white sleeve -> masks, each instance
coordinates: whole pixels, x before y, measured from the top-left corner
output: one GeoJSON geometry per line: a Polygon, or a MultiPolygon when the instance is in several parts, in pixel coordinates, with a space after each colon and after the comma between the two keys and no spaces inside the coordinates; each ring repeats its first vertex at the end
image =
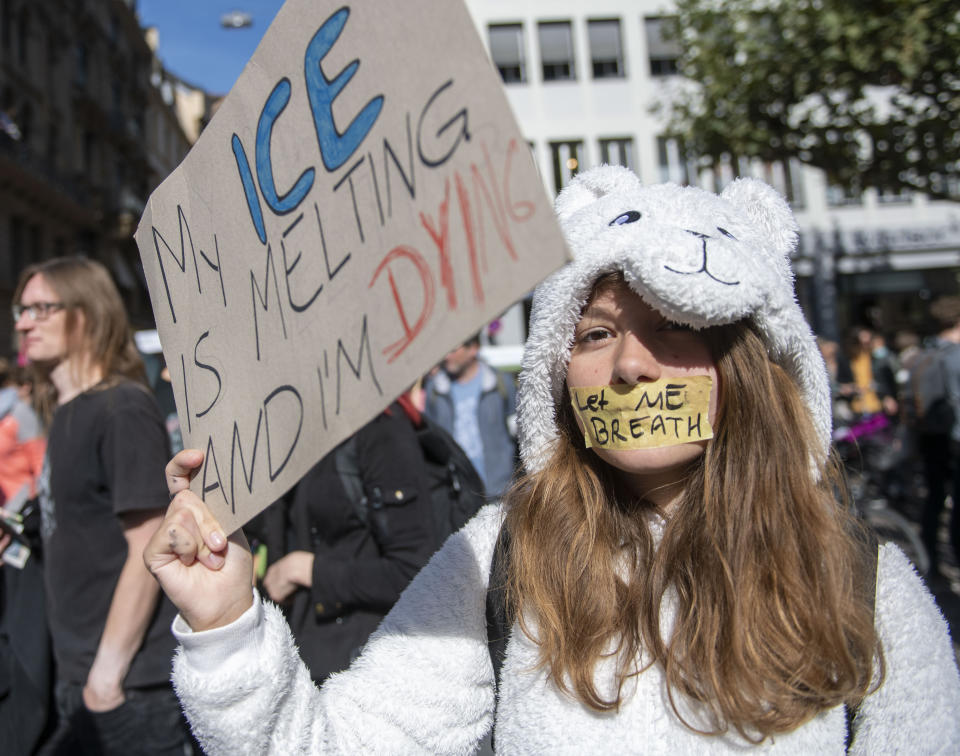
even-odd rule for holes
{"type": "Polygon", "coordinates": [[[914,753],[922,754],[957,753],[960,749],[960,677],[947,625],[933,599],[903,552],[891,543],[880,547],[876,604],[876,624],[883,648],[885,663],[885,678],[881,687],[863,701],[858,711],[851,754],[914,753]]]}
{"type": "Polygon", "coordinates": [[[178,617],[173,630],[181,644],[174,662],[173,682],[197,739],[208,754],[263,753],[406,753],[471,754],[493,723],[494,683],[486,637],[485,602],[490,560],[502,517],[499,508],[489,505],[448,541],[407,588],[349,670],[331,677],[319,691],[313,684],[279,608],[258,600],[235,624],[210,631],[192,634],[178,617]]]}

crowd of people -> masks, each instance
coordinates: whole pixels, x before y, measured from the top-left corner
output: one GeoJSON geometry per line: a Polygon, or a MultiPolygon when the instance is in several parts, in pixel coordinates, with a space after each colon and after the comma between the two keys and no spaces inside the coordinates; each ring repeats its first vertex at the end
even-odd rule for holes
{"type": "Polygon", "coordinates": [[[937,556],[937,534],[960,442],[960,300],[947,298],[932,309],[942,328],[930,343],[902,338],[895,354],[873,330],[858,327],[847,345],[814,339],[793,294],[787,265],[797,229],[787,203],[761,182],[740,179],[718,196],[692,188],[645,186],[627,169],[605,166],[580,173],[557,199],[557,213],[575,259],[537,287],[519,380],[483,362],[477,335],[449,353],[437,368],[314,466],[291,491],[241,530],[228,535],[188,485],[204,454],[189,448],[172,456],[167,424],[148,385],[117,290],[104,266],[82,257],[54,259],[23,270],[13,302],[21,368],[5,368],[0,396],[0,482],[5,516],[0,658],[0,735],[15,753],[471,753],[489,734],[503,753],[617,751],[948,752],[960,745],[960,683],[948,628],[923,582],[897,547],[875,542],[846,495],[833,443],[884,430],[927,466],[923,534],[937,556]],[[671,439],[622,410],[616,445],[596,436],[570,392],[598,389],[633,397],[632,391],[677,393],[693,380],[709,389],[691,403],[701,437],[671,439]],[[23,564],[10,564],[19,546],[29,550],[23,564]]]}
{"type": "Polygon", "coordinates": [[[927,335],[905,330],[893,334],[893,350],[882,333],[863,325],[852,328],[845,346],[826,339],[817,339],[830,379],[834,422],[834,439],[845,456],[845,463],[870,477],[872,484],[869,495],[881,497],[909,517],[918,525],[930,565],[925,577],[931,583],[960,579],[957,560],[960,555],[960,507],[951,506],[960,493],[960,296],[944,296],[932,301],[929,313],[936,327],[927,335]],[[946,524],[942,519],[949,498],[951,511],[946,524]],[[949,546],[940,543],[945,529],[949,546]],[[944,574],[944,564],[948,565],[949,576],[944,574]]]}

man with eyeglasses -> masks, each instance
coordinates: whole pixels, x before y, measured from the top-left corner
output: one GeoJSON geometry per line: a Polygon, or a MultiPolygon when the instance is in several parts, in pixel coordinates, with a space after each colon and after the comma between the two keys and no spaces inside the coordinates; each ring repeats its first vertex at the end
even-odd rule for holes
{"type": "Polygon", "coordinates": [[[50,260],[24,270],[15,294],[14,314],[22,352],[37,373],[37,402],[48,429],[47,457],[39,487],[47,611],[56,665],[57,728],[40,754],[182,754],[190,740],[169,681],[173,642],[169,629],[175,612],[143,564],[142,550],[160,522],[168,502],[163,470],[169,455],[169,438],[155,399],[147,387],[143,363],[133,343],[124,305],[109,274],[101,264],[79,257],[50,260]]]}
{"type": "Polygon", "coordinates": [[[25,315],[35,322],[38,321],[46,320],[51,313],[64,309],[64,304],[57,302],[36,302],[28,305],[20,304],[19,303],[12,306],[12,311],[14,322],[20,321],[21,316],[25,315]]]}

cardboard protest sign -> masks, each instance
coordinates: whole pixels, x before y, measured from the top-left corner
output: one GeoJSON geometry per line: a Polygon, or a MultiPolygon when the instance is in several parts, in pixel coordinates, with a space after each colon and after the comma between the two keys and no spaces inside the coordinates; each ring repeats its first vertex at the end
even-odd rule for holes
{"type": "Polygon", "coordinates": [[[709,410],[712,380],[708,374],[668,378],[639,384],[570,388],[571,403],[584,433],[586,448],[633,449],[656,448],[704,440],[714,437],[709,418],[709,410]]]}
{"type": "Polygon", "coordinates": [[[206,460],[193,485],[228,530],[242,524],[296,482],[317,460],[379,412],[449,350],[509,306],[568,257],[531,158],[464,5],[450,0],[358,0],[345,6],[317,0],[287,0],[233,90],[184,162],[151,196],[136,235],[187,445],[206,451],[206,460]]]}

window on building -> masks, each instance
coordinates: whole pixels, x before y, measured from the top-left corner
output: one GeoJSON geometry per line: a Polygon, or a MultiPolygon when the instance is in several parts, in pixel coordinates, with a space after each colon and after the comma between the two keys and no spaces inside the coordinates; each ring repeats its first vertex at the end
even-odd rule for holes
{"type": "Polygon", "coordinates": [[[37,262],[43,258],[43,243],[44,235],[40,224],[32,224],[30,227],[30,250],[31,262],[37,262]]]}
{"type": "Polygon", "coordinates": [[[30,29],[30,25],[29,12],[25,9],[19,14],[18,25],[19,48],[18,59],[21,66],[26,66],[28,62],[30,29]]]}
{"type": "Polygon", "coordinates": [[[21,107],[17,126],[18,125],[20,132],[20,140],[23,145],[29,146],[33,136],[34,122],[34,115],[32,105],[28,102],[24,102],[21,107]]]}
{"type": "Polygon", "coordinates": [[[81,41],[76,44],[75,54],[74,82],[83,88],[86,84],[87,78],[88,56],[87,45],[81,41]]]}
{"type": "Polygon", "coordinates": [[[911,190],[904,188],[897,189],[891,188],[886,188],[877,190],[877,201],[881,204],[903,204],[911,202],[913,197],[911,190]]]}
{"type": "Polygon", "coordinates": [[[515,24],[491,24],[488,29],[490,51],[491,57],[501,76],[504,83],[522,83],[527,81],[524,48],[523,28],[521,23],[515,24]]]}
{"type": "Polygon", "coordinates": [[[550,142],[554,181],[554,188],[557,193],[566,186],[582,167],[583,142],[576,140],[556,142],[550,142]]]}
{"type": "Polygon", "coordinates": [[[954,175],[945,175],[938,173],[930,175],[930,187],[935,192],[952,196],[960,194],[960,179],[954,175]]]}
{"type": "Polygon", "coordinates": [[[751,176],[751,167],[749,159],[740,158],[735,160],[728,154],[724,154],[712,162],[704,161],[703,169],[696,172],[697,185],[708,191],[719,194],[728,185],[739,176],[751,176]]]}
{"type": "Polygon", "coordinates": [[[126,160],[121,157],[114,158],[114,170],[115,186],[119,189],[126,188],[127,180],[127,169],[126,160]]]}
{"type": "Polygon", "coordinates": [[[657,145],[660,182],[671,182],[683,185],[697,185],[697,173],[696,161],[686,154],[681,143],[676,139],[664,137],[657,137],[657,145]]]}
{"type": "Polygon", "coordinates": [[[571,24],[568,20],[558,22],[542,22],[538,24],[538,32],[544,82],[576,79],[571,24]]]}
{"type": "Polygon", "coordinates": [[[51,120],[48,125],[46,155],[49,167],[55,172],[59,172],[60,168],[60,138],[58,126],[56,122],[51,120]]]}
{"type": "Polygon", "coordinates": [[[601,20],[588,20],[588,33],[593,75],[594,79],[605,78],[616,78],[624,76],[624,66],[619,19],[605,19],[601,20]]]}
{"type": "Polygon", "coordinates": [[[635,170],[633,155],[633,140],[630,138],[610,138],[599,140],[601,162],[612,165],[620,165],[635,170]]]}
{"type": "Polygon", "coordinates": [[[799,161],[791,159],[787,161],[771,161],[763,162],[759,176],[786,198],[794,209],[799,209],[805,207],[805,199],[802,179],[803,169],[799,161]]]}
{"type": "Polygon", "coordinates": [[[26,266],[27,262],[25,256],[25,225],[22,217],[15,215],[10,217],[9,226],[10,261],[7,273],[9,281],[16,281],[22,269],[26,266]]]}
{"type": "Polygon", "coordinates": [[[92,178],[95,166],[96,154],[96,138],[94,134],[88,131],[83,134],[82,142],[81,161],[82,161],[81,170],[86,174],[87,178],[92,178]]]}
{"type": "Polygon", "coordinates": [[[826,197],[828,206],[836,207],[862,204],[862,191],[856,187],[846,187],[833,184],[828,184],[826,191],[826,197]]]}
{"type": "Polygon", "coordinates": [[[0,0],[0,45],[4,49],[10,49],[12,42],[12,22],[11,0],[0,0]]]}
{"type": "Polygon", "coordinates": [[[650,64],[650,71],[652,76],[665,76],[677,73],[677,62],[681,51],[678,40],[665,38],[665,27],[669,22],[669,18],[659,17],[646,17],[644,21],[647,47],[650,64]]]}

